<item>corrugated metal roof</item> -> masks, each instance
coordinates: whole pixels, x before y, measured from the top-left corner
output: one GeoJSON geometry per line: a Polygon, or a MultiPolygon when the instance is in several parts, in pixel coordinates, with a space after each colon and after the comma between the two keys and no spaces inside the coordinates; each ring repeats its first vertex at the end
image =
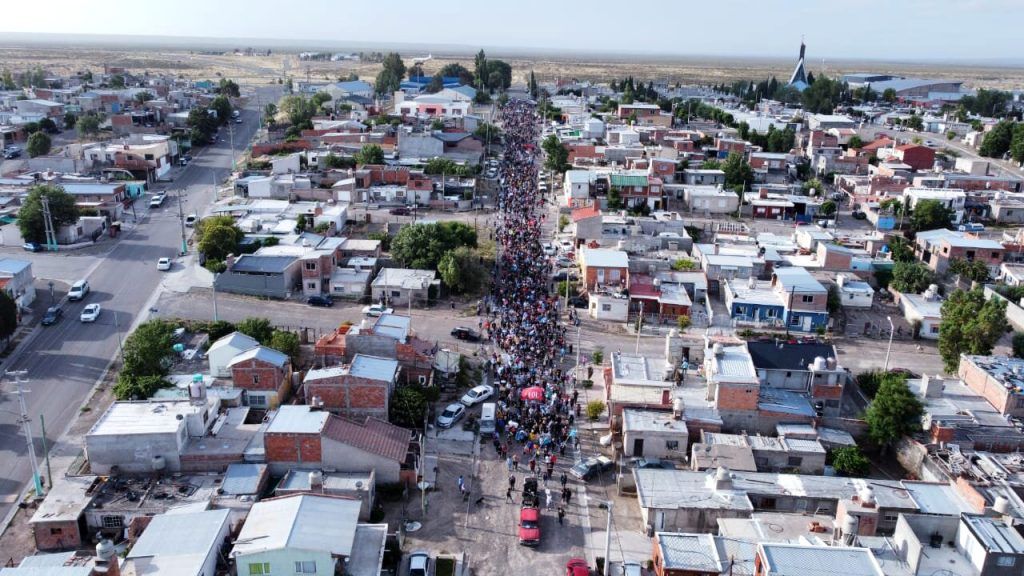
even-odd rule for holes
{"type": "Polygon", "coordinates": [[[587,267],[599,267],[628,268],[629,262],[629,258],[625,251],[619,250],[585,248],[582,252],[583,261],[587,267]]]}
{"type": "Polygon", "coordinates": [[[334,555],[351,556],[361,502],[357,500],[306,494],[299,494],[261,501],[253,505],[231,552],[232,558],[269,551],[286,549],[329,552],[334,555]]]}
{"type": "Polygon", "coordinates": [[[247,273],[282,273],[298,259],[294,256],[268,256],[249,254],[245,254],[238,257],[228,272],[247,273]]]}
{"type": "Polygon", "coordinates": [[[317,434],[321,432],[329,417],[329,413],[322,411],[311,410],[308,405],[282,405],[277,411],[272,418],[266,430],[267,433],[300,433],[317,434]]]}
{"type": "Polygon", "coordinates": [[[718,549],[715,543],[715,537],[709,534],[671,533],[657,533],[656,538],[662,554],[663,566],[666,569],[685,570],[695,572],[710,572],[719,573],[726,569],[722,560],[718,555],[718,549]]]}
{"type": "Polygon", "coordinates": [[[368,418],[363,425],[345,418],[335,416],[330,418],[324,431],[324,436],[333,440],[394,461],[401,462],[405,460],[411,439],[411,431],[374,418],[368,418]]]}
{"type": "Polygon", "coordinates": [[[393,381],[398,370],[398,360],[360,354],[356,354],[350,368],[350,374],[357,377],[389,382],[393,381]]]}
{"type": "Polygon", "coordinates": [[[266,473],[267,467],[265,464],[232,463],[228,465],[221,487],[225,494],[234,495],[256,494],[259,490],[260,481],[266,473]]]}
{"type": "Polygon", "coordinates": [[[207,557],[222,544],[221,537],[227,533],[230,511],[225,509],[187,513],[157,515],[153,518],[127,556],[128,561],[138,560],[146,562],[151,569],[144,572],[156,574],[161,573],[187,575],[201,574],[207,557]]]}
{"type": "Polygon", "coordinates": [[[642,187],[648,185],[648,178],[645,176],[632,175],[612,174],[610,178],[610,182],[612,186],[631,187],[642,187]]]}
{"type": "Polygon", "coordinates": [[[289,359],[287,355],[274,349],[264,346],[256,346],[256,347],[245,350],[232,358],[229,362],[228,367],[234,366],[235,364],[253,359],[268,363],[278,367],[283,367],[288,363],[289,359]]]}
{"type": "Polygon", "coordinates": [[[766,562],[766,574],[773,576],[834,576],[837,572],[837,568],[841,566],[840,572],[845,576],[885,576],[870,550],[863,548],[857,548],[791,545],[787,544],[761,543],[760,547],[761,553],[766,562]]]}

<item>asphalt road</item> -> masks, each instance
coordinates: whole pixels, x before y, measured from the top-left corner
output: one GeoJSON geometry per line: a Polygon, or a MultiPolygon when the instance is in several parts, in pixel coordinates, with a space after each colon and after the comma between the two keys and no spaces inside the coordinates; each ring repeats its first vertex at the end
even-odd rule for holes
{"type": "MultiPolygon", "coordinates": [[[[93,289],[83,302],[64,304],[64,319],[52,327],[37,328],[2,367],[7,370],[27,370],[26,403],[36,439],[36,453],[42,455],[39,433],[40,414],[46,419],[49,446],[70,426],[83,402],[118,350],[118,341],[150,306],[162,277],[155,264],[159,257],[174,257],[181,248],[181,229],[177,213],[177,203],[172,195],[162,208],[149,213],[145,199],[138,202],[139,225],[121,238],[105,257],[96,260],[86,275],[93,289]],[[77,318],[86,303],[100,303],[104,310],[96,324],[81,324],[77,318]]],[[[10,393],[14,383],[6,377],[0,388],[0,520],[6,518],[31,476],[26,443],[19,424],[17,396],[10,393]]],[[[225,179],[231,167],[231,155],[226,131],[222,142],[193,154],[195,160],[186,168],[176,168],[174,182],[161,186],[176,194],[182,190],[182,212],[197,211],[212,200],[214,178],[225,179]]],[[[235,124],[235,145],[240,148],[256,133],[258,114],[254,107],[243,112],[243,124],[235,124]]]]}

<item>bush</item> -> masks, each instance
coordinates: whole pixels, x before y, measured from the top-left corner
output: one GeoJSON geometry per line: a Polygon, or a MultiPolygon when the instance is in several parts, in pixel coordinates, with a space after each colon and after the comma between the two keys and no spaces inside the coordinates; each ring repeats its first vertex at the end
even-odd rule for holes
{"type": "Polygon", "coordinates": [[[845,476],[856,477],[862,477],[869,472],[870,464],[868,460],[861,452],[860,448],[856,446],[846,446],[834,450],[832,454],[832,464],[838,474],[845,476]]]}
{"type": "Polygon", "coordinates": [[[599,366],[602,365],[604,356],[603,355],[603,350],[598,349],[593,351],[591,356],[594,364],[599,366]]]}
{"type": "Polygon", "coordinates": [[[874,397],[878,390],[885,372],[881,370],[873,370],[860,373],[856,377],[856,381],[858,386],[861,390],[869,399],[874,397]]]}
{"type": "Polygon", "coordinates": [[[1018,358],[1024,358],[1024,333],[1020,332],[1015,332],[1012,339],[1012,345],[1013,355],[1018,358]]]}
{"type": "Polygon", "coordinates": [[[236,329],[233,323],[223,320],[219,320],[206,325],[205,330],[209,337],[211,343],[235,331],[236,329]]]}
{"type": "Polygon", "coordinates": [[[594,400],[587,403],[585,407],[585,411],[588,419],[593,422],[597,420],[605,410],[606,406],[604,402],[600,400],[594,400]]]}
{"type": "Polygon", "coordinates": [[[681,315],[677,317],[677,323],[679,331],[685,331],[691,325],[692,321],[690,315],[681,315]]]}
{"type": "Polygon", "coordinates": [[[592,388],[594,384],[593,380],[589,379],[586,379],[581,381],[581,385],[584,389],[588,389],[592,388]]]}

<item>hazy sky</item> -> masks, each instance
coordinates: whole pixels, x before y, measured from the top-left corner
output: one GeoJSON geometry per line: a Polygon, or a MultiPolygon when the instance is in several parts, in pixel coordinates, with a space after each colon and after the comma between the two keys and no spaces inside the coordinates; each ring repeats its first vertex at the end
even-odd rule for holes
{"type": "Polygon", "coordinates": [[[796,54],[801,35],[806,37],[809,59],[834,58],[909,60],[1020,59],[1021,25],[1024,21],[1024,0],[898,0],[890,2],[854,2],[839,0],[654,0],[639,1],[487,0],[358,0],[175,0],[168,2],[48,0],[44,9],[30,2],[5,0],[0,8],[0,31],[328,40],[339,44],[360,42],[464,45],[468,46],[545,48],[609,52],[746,56],[788,56],[796,54]]]}

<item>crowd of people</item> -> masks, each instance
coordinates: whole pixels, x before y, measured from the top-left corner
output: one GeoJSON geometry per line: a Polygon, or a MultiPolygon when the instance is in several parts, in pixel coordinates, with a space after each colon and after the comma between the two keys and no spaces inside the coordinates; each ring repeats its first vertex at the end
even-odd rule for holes
{"type": "Polygon", "coordinates": [[[571,375],[559,366],[567,348],[565,327],[560,323],[559,297],[550,289],[551,265],[541,248],[544,198],[538,187],[538,166],[537,143],[540,125],[535,105],[527,101],[511,100],[500,110],[505,138],[505,152],[499,170],[501,186],[496,234],[498,254],[494,272],[495,281],[485,306],[489,333],[496,347],[488,359],[488,367],[499,395],[497,425],[494,446],[499,456],[506,459],[510,474],[518,470],[521,457],[523,466],[546,481],[552,477],[555,463],[576,440],[574,425],[579,413],[578,395],[567,391],[571,375]]]}

